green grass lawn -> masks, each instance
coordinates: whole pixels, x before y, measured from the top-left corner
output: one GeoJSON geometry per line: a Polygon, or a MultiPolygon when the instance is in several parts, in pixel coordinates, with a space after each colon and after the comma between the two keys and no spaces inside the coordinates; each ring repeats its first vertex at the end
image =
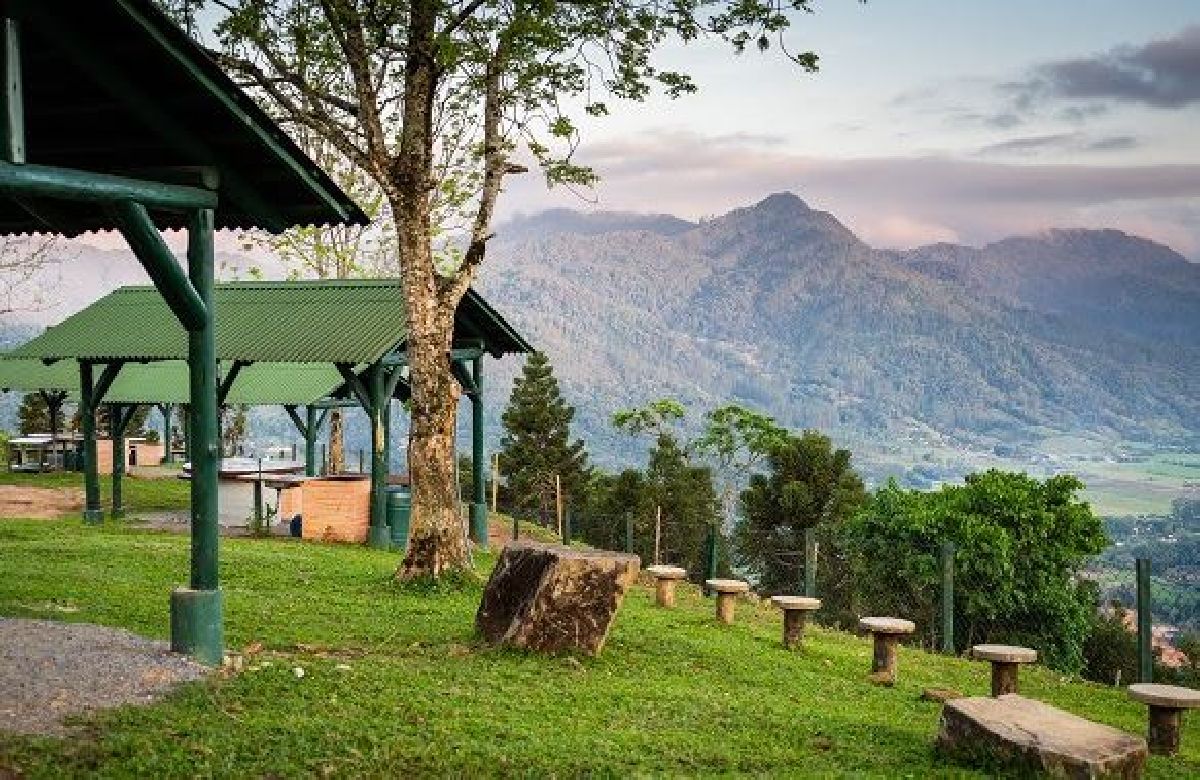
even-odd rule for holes
{"type": "MultiPolygon", "coordinates": [[[[917,699],[923,687],[954,687],[974,695],[987,692],[987,665],[902,650],[898,686],[885,690],[866,683],[870,648],[867,640],[830,630],[811,630],[802,655],[779,647],[780,616],[767,605],[740,604],[737,626],[717,626],[710,603],[689,588],[674,611],[656,609],[649,588],[637,587],[628,597],[599,659],[550,658],[483,647],[471,630],[482,584],[471,581],[436,587],[390,583],[396,556],[359,547],[318,545],[281,540],[230,539],[222,541],[222,571],[227,603],[227,644],[234,650],[262,642],[242,673],[187,685],[151,707],[129,707],[80,720],[81,734],[68,739],[0,737],[0,777],[6,769],[29,777],[98,776],[194,777],[365,776],[808,776],[977,776],[937,759],[932,748],[940,707],[917,699]]],[[[59,521],[0,521],[0,614],[113,624],[155,637],[167,636],[167,591],[187,578],[187,538],[120,527],[88,528],[71,519],[59,521]]],[[[1085,716],[1139,734],[1145,729],[1145,710],[1114,689],[1064,680],[1046,669],[1023,671],[1023,692],[1085,716]]],[[[1151,777],[1200,776],[1200,716],[1186,722],[1183,756],[1150,760],[1151,777]]],[[[476,566],[485,573],[493,560],[481,557],[476,566]]]]}
{"type": "MultiPolygon", "coordinates": [[[[126,510],[131,513],[185,509],[189,506],[189,481],[171,477],[144,478],[127,474],[122,483],[122,495],[126,510]]],[[[83,490],[84,482],[82,473],[74,472],[30,473],[11,472],[0,467],[0,485],[16,485],[47,488],[65,488],[83,490]]],[[[103,474],[100,478],[102,505],[106,510],[110,505],[111,477],[103,474]]]]}

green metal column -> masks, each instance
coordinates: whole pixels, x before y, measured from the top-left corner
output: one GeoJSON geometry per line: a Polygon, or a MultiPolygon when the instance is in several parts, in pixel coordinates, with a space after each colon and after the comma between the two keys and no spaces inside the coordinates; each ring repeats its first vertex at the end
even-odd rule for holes
{"type": "Polygon", "coordinates": [[[83,438],[83,463],[85,490],[85,506],[83,514],[84,522],[91,524],[103,523],[104,513],[101,505],[98,469],[98,456],[95,425],[94,380],[93,364],[89,362],[80,362],[81,392],[80,410],[81,430],[83,438]]]}
{"type": "Polygon", "coordinates": [[[14,3],[10,2],[6,8],[1,22],[3,39],[0,63],[3,73],[3,115],[0,124],[0,147],[5,161],[16,164],[23,164],[26,160],[24,115],[19,23],[12,13],[14,3]]]}
{"type": "Polygon", "coordinates": [[[816,583],[817,553],[814,528],[808,526],[804,531],[804,596],[815,599],[817,590],[816,583]]]}
{"type": "MultiPolygon", "coordinates": [[[[717,557],[717,540],[718,532],[717,525],[714,523],[709,526],[706,540],[705,559],[705,579],[715,579],[717,575],[718,562],[717,557]]],[[[632,524],[630,521],[629,530],[630,538],[627,543],[630,552],[632,549],[632,524]]]]}
{"type": "Polygon", "coordinates": [[[171,422],[173,415],[174,405],[170,403],[162,404],[160,409],[163,416],[163,426],[162,439],[164,443],[164,455],[162,461],[164,463],[174,463],[172,443],[172,429],[171,422]]]}
{"type": "Polygon", "coordinates": [[[110,517],[115,520],[122,519],[125,515],[123,504],[123,480],[125,472],[125,443],[123,419],[125,412],[125,406],[120,404],[109,404],[109,427],[112,446],[111,503],[110,517]]]}
{"type": "Polygon", "coordinates": [[[952,542],[944,542],[941,548],[942,606],[942,649],[944,653],[952,655],[956,652],[954,637],[954,584],[956,545],[952,542]]]}
{"type": "Polygon", "coordinates": [[[1136,568],[1137,639],[1138,655],[1139,683],[1153,683],[1152,615],[1151,592],[1151,573],[1150,560],[1146,558],[1137,558],[1135,562],[1136,568]]]}
{"type": "Polygon", "coordinates": [[[368,412],[371,428],[372,462],[368,545],[377,549],[390,549],[391,539],[386,520],[386,492],[388,472],[386,418],[386,375],[383,365],[376,363],[367,370],[369,408],[368,412]]]}
{"type": "Polygon", "coordinates": [[[471,538],[476,544],[486,545],[488,537],[488,513],[486,497],[482,380],[482,357],[476,357],[472,362],[472,368],[474,391],[470,396],[472,407],[472,485],[473,489],[472,502],[469,509],[471,538]]]}
{"type": "Polygon", "coordinates": [[[317,409],[310,404],[306,409],[306,423],[304,431],[305,439],[305,476],[314,477],[318,476],[318,468],[316,451],[317,423],[318,418],[317,409]]]}
{"type": "Polygon", "coordinates": [[[176,589],[171,596],[171,645],[173,650],[192,655],[205,664],[220,664],[223,654],[222,594],[219,588],[218,548],[218,474],[217,395],[214,301],[214,211],[205,207],[194,211],[189,225],[188,266],[190,284],[204,306],[201,327],[189,331],[189,364],[191,425],[191,566],[190,587],[176,589]]]}

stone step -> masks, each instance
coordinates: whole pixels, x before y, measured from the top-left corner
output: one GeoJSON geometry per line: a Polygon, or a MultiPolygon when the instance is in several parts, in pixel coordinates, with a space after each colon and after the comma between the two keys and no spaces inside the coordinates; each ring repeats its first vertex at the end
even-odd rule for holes
{"type": "Polygon", "coordinates": [[[1015,774],[1039,774],[1065,778],[1140,778],[1144,770],[1147,752],[1146,740],[1110,727],[1092,722],[1044,703],[1014,693],[996,697],[975,697],[954,699],[944,704],[937,741],[939,751],[947,757],[981,768],[1015,774]]]}

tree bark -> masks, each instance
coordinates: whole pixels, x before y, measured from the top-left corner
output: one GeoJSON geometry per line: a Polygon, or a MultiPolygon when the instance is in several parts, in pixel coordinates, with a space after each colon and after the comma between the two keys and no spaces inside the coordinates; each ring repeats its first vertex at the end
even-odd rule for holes
{"type": "Polygon", "coordinates": [[[445,571],[469,566],[466,538],[458,511],[454,466],[455,424],[459,389],[447,366],[457,300],[444,300],[432,257],[431,211],[433,139],[432,122],[438,75],[435,48],[437,4],[428,0],[414,0],[409,6],[409,48],[405,64],[405,92],[403,104],[403,127],[397,155],[391,165],[393,185],[388,193],[394,213],[409,325],[408,353],[412,396],[409,466],[412,489],[411,535],[408,552],[397,571],[399,579],[440,575],[445,571]]]}
{"type": "Polygon", "coordinates": [[[328,457],[330,474],[340,474],[346,472],[344,445],[344,430],[343,419],[340,409],[331,409],[329,419],[329,452],[328,457]]]}

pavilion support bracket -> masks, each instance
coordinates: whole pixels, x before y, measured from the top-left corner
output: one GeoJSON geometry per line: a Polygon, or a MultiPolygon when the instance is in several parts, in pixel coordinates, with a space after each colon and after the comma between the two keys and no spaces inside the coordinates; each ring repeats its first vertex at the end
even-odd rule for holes
{"type": "MultiPolygon", "coordinates": [[[[112,211],[127,242],[151,278],[180,323],[190,332],[203,329],[208,319],[204,303],[166,244],[144,205],[129,201],[124,201],[113,205],[112,211]]],[[[235,362],[234,376],[238,369],[235,362]]]]}
{"type": "Polygon", "coordinates": [[[83,458],[85,493],[85,502],[83,517],[85,523],[96,524],[103,522],[104,514],[101,504],[96,425],[96,413],[105,395],[122,368],[124,362],[116,361],[105,364],[100,376],[96,379],[94,371],[95,363],[80,360],[80,416],[83,439],[83,458]]]}

